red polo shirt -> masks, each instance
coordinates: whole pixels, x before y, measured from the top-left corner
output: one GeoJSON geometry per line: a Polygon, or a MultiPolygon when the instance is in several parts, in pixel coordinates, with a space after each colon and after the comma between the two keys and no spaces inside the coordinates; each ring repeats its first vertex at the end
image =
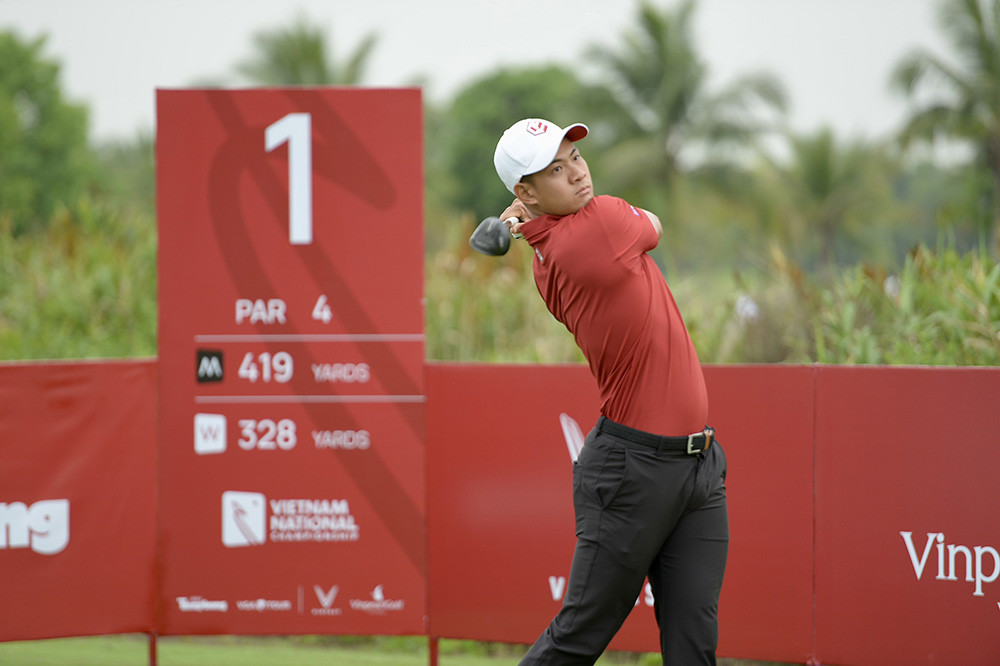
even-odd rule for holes
{"type": "Polygon", "coordinates": [[[535,252],[533,268],[536,285],[550,312],[570,330],[587,360],[600,388],[602,414],[613,421],[655,434],[675,436],[699,432],[707,422],[707,394],[699,360],[672,295],[657,265],[646,252],[656,246],[659,238],[645,213],[618,198],[598,195],[576,213],[562,217],[542,216],[522,226],[524,236],[535,252]]]}

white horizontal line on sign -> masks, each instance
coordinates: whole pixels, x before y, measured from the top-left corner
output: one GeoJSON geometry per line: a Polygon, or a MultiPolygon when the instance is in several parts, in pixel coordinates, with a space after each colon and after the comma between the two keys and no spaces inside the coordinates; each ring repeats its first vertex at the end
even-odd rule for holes
{"type": "Polygon", "coordinates": [[[225,342],[421,342],[425,340],[425,334],[418,334],[246,334],[194,335],[195,342],[210,342],[214,343],[225,342]]]}
{"type": "Polygon", "coordinates": [[[213,403],[362,403],[420,403],[426,401],[426,395],[349,395],[345,396],[327,395],[249,395],[243,396],[222,395],[218,396],[195,396],[195,402],[204,404],[213,403]]]}

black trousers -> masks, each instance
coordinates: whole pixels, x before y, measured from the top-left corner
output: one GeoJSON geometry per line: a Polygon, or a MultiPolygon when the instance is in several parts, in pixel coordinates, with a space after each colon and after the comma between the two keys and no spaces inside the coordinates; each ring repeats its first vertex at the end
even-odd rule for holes
{"type": "Polygon", "coordinates": [[[633,608],[648,576],[654,598],[654,610],[660,633],[661,652],[666,666],[714,665],[718,633],[717,607],[727,558],[729,535],[725,485],[726,461],[722,447],[715,441],[706,452],[694,455],[602,432],[602,416],[574,465],[573,486],[577,543],[562,608],[521,662],[521,666],[590,665],[598,659],[633,608]]]}

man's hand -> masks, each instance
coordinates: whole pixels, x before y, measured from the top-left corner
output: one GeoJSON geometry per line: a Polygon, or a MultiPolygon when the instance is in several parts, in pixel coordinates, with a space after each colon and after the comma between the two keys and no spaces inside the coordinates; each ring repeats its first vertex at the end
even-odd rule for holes
{"type": "Polygon", "coordinates": [[[509,232],[516,238],[522,238],[520,230],[524,223],[531,219],[531,214],[525,204],[518,199],[514,199],[511,205],[507,207],[500,216],[502,220],[506,221],[512,218],[518,218],[517,222],[508,224],[509,232]]]}

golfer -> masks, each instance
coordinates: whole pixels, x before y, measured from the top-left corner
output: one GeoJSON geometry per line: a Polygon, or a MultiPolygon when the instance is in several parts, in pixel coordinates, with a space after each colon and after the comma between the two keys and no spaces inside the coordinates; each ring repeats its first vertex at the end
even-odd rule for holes
{"type": "Polygon", "coordinates": [[[663,232],[658,216],[612,196],[595,196],[589,169],[575,142],[589,134],[586,125],[574,124],[564,129],[546,120],[534,118],[517,122],[500,137],[494,159],[497,174],[515,198],[500,219],[519,218],[510,224],[511,234],[522,234],[534,252],[533,267],[535,283],[551,314],[569,329],[586,358],[600,389],[601,414],[573,468],[573,489],[577,543],[562,608],[522,660],[521,665],[594,664],[633,608],[648,576],[652,590],[664,664],[680,666],[714,664],[718,635],[717,607],[725,569],[729,537],[725,484],[726,457],[707,422],[708,399],[700,363],[668,285],[648,252],[656,246],[663,232]]]}

